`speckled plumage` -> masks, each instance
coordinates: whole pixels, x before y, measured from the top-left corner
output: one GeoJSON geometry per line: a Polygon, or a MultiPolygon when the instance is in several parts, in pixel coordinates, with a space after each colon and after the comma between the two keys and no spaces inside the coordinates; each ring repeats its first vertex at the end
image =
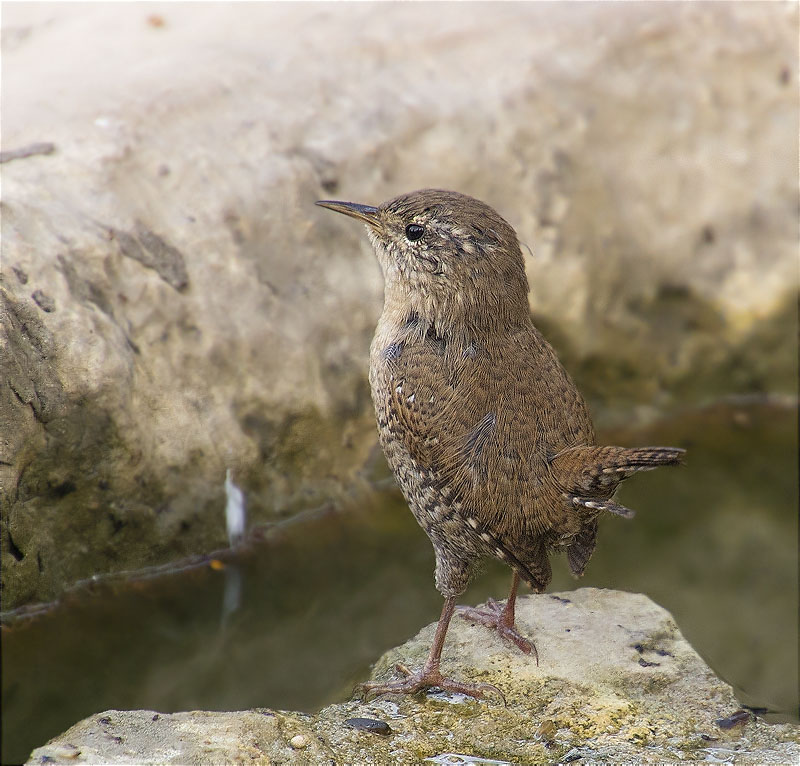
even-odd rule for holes
{"type": "MultiPolygon", "coordinates": [[[[365,221],[385,277],[385,302],[370,351],[370,380],[382,448],[414,515],[431,540],[436,554],[436,586],[448,600],[463,592],[480,557],[493,556],[505,562],[537,592],[545,589],[551,578],[549,551],[564,550],[573,573],[580,576],[594,549],[598,516],[605,511],[627,516],[633,513],[610,501],[619,482],[635,471],[680,461],[681,449],[596,447],[592,423],[582,396],[530,318],[524,264],[515,232],[491,207],[455,191],[423,190],[395,198],[375,208],[335,202],[319,203],[365,221]]],[[[516,578],[510,599],[512,627],[516,578]]]]}
{"type": "Polygon", "coordinates": [[[518,569],[522,577],[537,590],[544,590],[551,578],[545,549],[572,542],[590,519],[567,504],[549,460],[569,447],[592,444],[595,436],[583,401],[550,348],[531,323],[497,337],[472,340],[467,352],[462,348],[448,349],[447,340],[430,333],[420,337],[414,321],[399,326],[382,318],[371,353],[370,376],[382,447],[415,516],[432,541],[437,559],[436,584],[443,595],[458,595],[466,588],[473,565],[481,555],[495,556],[518,569]],[[387,335],[396,346],[391,359],[386,359],[384,340],[387,335]]]}

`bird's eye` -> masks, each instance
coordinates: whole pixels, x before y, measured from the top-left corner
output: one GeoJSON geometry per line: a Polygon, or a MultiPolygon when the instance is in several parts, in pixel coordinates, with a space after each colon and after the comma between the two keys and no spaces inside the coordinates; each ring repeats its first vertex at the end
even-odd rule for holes
{"type": "Polygon", "coordinates": [[[405,233],[408,240],[413,241],[419,240],[423,235],[425,231],[425,227],[417,224],[408,224],[405,229],[405,233]]]}

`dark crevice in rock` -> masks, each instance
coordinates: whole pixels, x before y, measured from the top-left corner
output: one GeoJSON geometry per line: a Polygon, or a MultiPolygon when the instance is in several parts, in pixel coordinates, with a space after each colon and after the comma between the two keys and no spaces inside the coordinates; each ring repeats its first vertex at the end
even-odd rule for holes
{"type": "Polygon", "coordinates": [[[125,525],[125,522],[118,518],[113,514],[109,512],[108,517],[112,526],[112,535],[116,535],[122,530],[125,525]]]}
{"type": "Polygon", "coordinates": [[[16,561],[21,561],[25,555],[19,548],[16,544],[9,530],[8,533],[9,551],[13,557],[16,561]]]}
{"type": "Polygon", "coordinates": [[[135,354],[140,355],[141,351],[140,347],[126,334],[125,338],[128,344],[131,349],[135,354]]]}
{"type": "Polygon", "coordinates": [[[10,389],[14,395],[23,406],[28,406],[29,402],[26,401],[12,383],[10,380],[8,383],[10,389]]]}
{"type": "Polygon", "coordinates": [[[55,498],[61,498],[76,491],[77,488],[74,482],[67,480],[56,485],[51,488],[51,496],[55,498]]]}
{"type": "Polygon", "coordinates": [[[155,270],[164,281],[178,291],[184,290],[189,284],[188,274],[186,269],[184,256],[178,249],[137,221],[134,235],[109,226],[109,231],[118,244],[123,255],[137,261],[146,267],[155,270]]]}
{"type": "Polygon", "coordinates": [[[96,283],[85,279],[79,275],[74,264],[62,255],[58,255],[58,260],[72,296],[82,303],[91,303],[95,305],[106,315],[114,319],[113,307],[103,291],[96,283]]]}
{"type": "Polygon", "coordinates": [[[5,163],[17,159],[27,158],[38,155],[48,155],[53,153],[56,149],[55,143],[47,142],[37,142],[17,149],[7,150],[0,152],[0,163],[5,163]]]}
{"type": "Polygon", "coordinates": [[[47,422],[47,420],[43,414],[43,408],[41,403],[37,401],[36,397],[34,396],[26,400],[13,384],[10,380],[8,383],[9,387],[18,401],[25,407],[30,407],[32,411],[35,420],[43,424],[47,422]]]}
{"type": "Polygon", "coordinates": [[[56,309],[55,300],[45,293],[41,289],[37,289],[32,293],[31,297],[40,308],[47,313],[53,313],[56,309]]]}

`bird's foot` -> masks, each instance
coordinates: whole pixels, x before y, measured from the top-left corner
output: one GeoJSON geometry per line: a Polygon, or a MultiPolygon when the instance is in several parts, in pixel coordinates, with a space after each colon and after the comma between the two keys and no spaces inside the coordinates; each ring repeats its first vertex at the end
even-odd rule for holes
{"type": "Polygon", "coordinates": [[[489,598],[486,607],[482,608],[467,607],[461,606],[457,607],[457,612],[462,618],[485,625],[496,630],[499,635],[505,640],[515,644],[523,653],[528,654],[532,653],[538,666],[538,653],[534,644],[520,634],[517,630],[513,620],[513,612],[510,616],[508,610],[493,599],[489,598]]]}
{"type": "Polygon", "coordinates": [[[486,693],[492,693],[498,695],[505,706],[506,700],[500,689],[491,684],[464,683],[442,676],[438,669],[425,669],[414,672],[399,662],[395,667],[405,678],[401,680],[384,683],[371,682],[360,684],[356,687],[356,691],[360,692],[364,701],[373,696],[387,693],[400,694],[414,694],[436,686],[445,691],[458,693],[480,699],[485,697],[486,693]]]}

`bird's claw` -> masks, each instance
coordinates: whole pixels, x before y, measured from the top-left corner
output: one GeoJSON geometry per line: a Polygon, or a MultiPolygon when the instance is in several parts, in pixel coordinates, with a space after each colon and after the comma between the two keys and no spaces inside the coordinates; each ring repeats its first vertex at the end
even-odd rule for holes
{"type": "Polygon", "coordinates": [[[456,611],[464,619],[482,624],[495,630],[505,640],[515,644],[524,654],[532,654],[538,666],[538,654],[535,644],[520,634],[513,623],[509,625],[504,608],[493,599],[489,598],[485,608],[479,608],[459,606],[456,611]]]}
{"type": "Polygon", "coordinates": [[[484,699],[487,693],[496,694],[501,700],[504,706],[508,704],[501,690],[492,684],[482,683],[466,683],[442,676],[438,670],[423,670],[414,672],[402,663],[398,663],[395,667],[398,672],[406,677],[402,680],[386,682],[387,683],[370,682],[359,684],[355,691],[361,693],[363,701],[367,701],[370,697],[388,693],[393,694],[414,694],[435,687],[450,692],[463,694],[478,699],[484,699]]]}

